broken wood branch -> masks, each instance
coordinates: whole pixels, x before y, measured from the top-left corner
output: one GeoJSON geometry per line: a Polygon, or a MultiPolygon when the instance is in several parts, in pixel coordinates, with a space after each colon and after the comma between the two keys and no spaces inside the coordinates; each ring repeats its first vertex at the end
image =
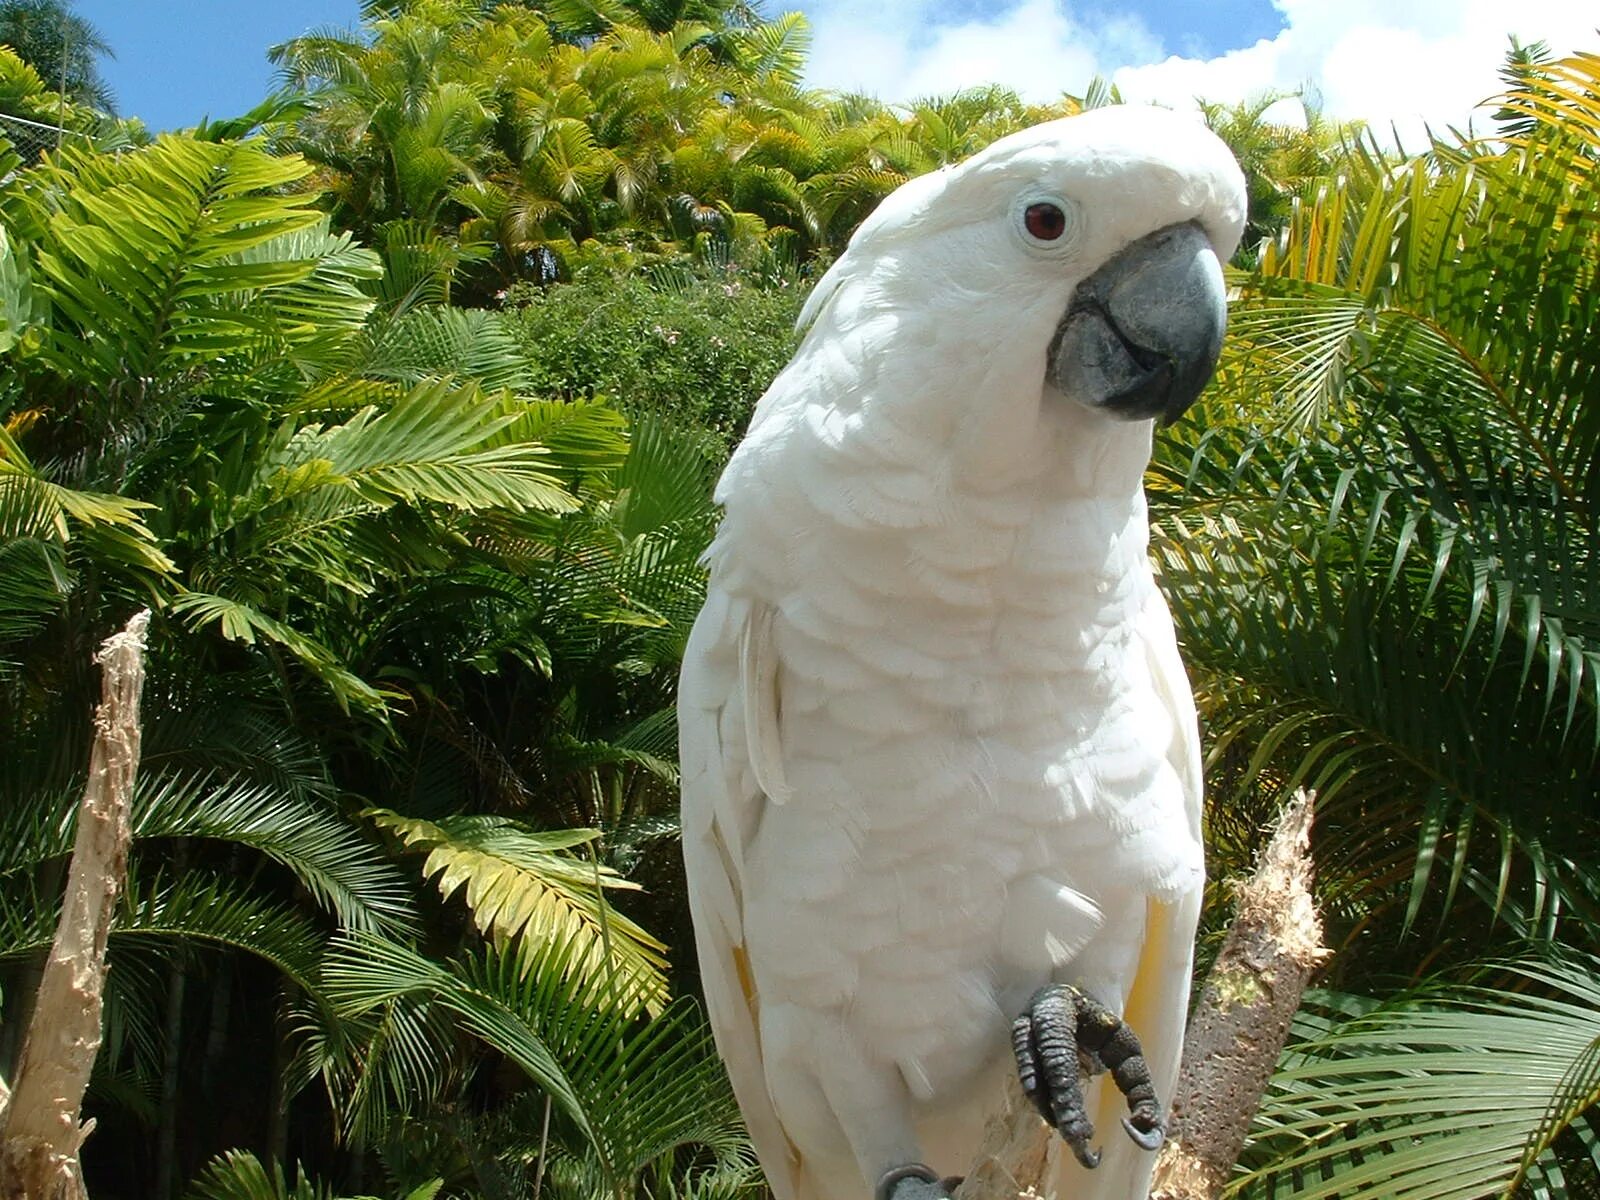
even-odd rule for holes
{"type": "Polygon", "coordinates": [[[139,707],[144,675],[143,653],[150,612],[143,610],[103,644],[96,658],[102,669],[102,698],[96,712],[88,779],[78,811],[76,833],[61,915],[39,986],[8,1102],[0,1116],[0,1197],[4,1200],[83,1200],[84,1192],[78,1154],[93,1122],[80,1125],[81,1104],[100,1045],[107,937],[126,875],[131,803],[140,753],[139,707]]]}
{"type": "Polygon", "coordinates": [[[1300,790],[1282,815],[1252,877],[1238,888],[1236,915],[1188,1024],[1178,1082],[1172,1104],[1169,1138],[1158,1161],[1152,1193],[1153,1200],[1212,1200],[1219,1196],[1244,1145],[1252,1121],[1289,1034],[1291,1022],[1312,972],[1327,956],[1311,890],[1312,866],[1310,838],[1315,796],[1300,790]]]}

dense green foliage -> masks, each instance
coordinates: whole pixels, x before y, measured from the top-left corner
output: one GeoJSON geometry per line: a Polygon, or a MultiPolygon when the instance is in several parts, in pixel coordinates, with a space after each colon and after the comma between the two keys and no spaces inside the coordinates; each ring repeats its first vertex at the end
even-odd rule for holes
{"type": "Polygon", "coordinates": [[[1002,88],[987,88],[899,109],[860,97],[837,97],[799,85],[809,31],[797,12],[764,22],[742,7],[691,6],[687,16],[619,4],[484,5],[468,0],[415,0],[404,5],[373,5],[374,19],[362,35],[322,34],[296,39],[273,50],[287,83],[308,93],[311,110],[283,130],[280,143],[327,167],[336,221],[376,243],[420,222],[476,261],[463,280],[478,299],[518,281],[545,282],[596,263],[624,269],[698,253],[717,261],[788,262],[838,247],[876,202],[911,175],[962,158],[1006,132],[1107,99],[1105,90],[1045,107],[1029,106],[1002,88]]]}
{"type": "Polygon", "coordinates": [[[141,604],[155,607],[132,877],[112,945],[111,1033],[94,1090],[98,1103],[156,1125],[154,1161],[141,1163],[110,1122],[104,1143],[166,1191],[185,1157],[223,1137],[204,1093],[179,1088],[185,1060],[198,1054],[203,1078],[265,1073],[253,1117],[282,1151],[293,1094],[318,1083],[332,1118],[309,1142],[380,1146],[399,1118],[448,1109],[487,1065],[473,1045],[494,1045],[556,1101],[555,1135],[581,1175],[613,1189],[683,1142],[726,1144],[729,1100],[692,1013],[667,1006],[664,948],[601,893],[634,889],[598,853],[636,865],[670,808],[670,692],[678,645],[699,598],[694,560],[709,533],[704,457],[684,438],[642,423],[627,440],[620,416],[594,401],[534,399],[509,323],[488,314],[381,303],[381,263],[289,188],[307,168],[250,144],[169,139],[120,158],[75,150],[21,177],[6,195],[9,363],[0,411],[0,693],[6,859],[0,869],[1,957],[26,971],[54,924],[46,889],[57,885],[88,732],[94,645],[141,604]],[[640,1088],[654,1116],[608,1106],[612,1133],[582,1106],[583,1071],[650,1071],[668,1046],[676,1057],[669,1085],[640,1088]],[[425,945],[436,979],[375,1000],[355,982],[425,945]],[[598,1060],[580,1014],[639,1028],[635,1055],[598,1060]],[[240,1051],[277,1028],[287,1036],[281,1066],[240,1051]],[[428,879],[445,899],[461,891],[475,928],[428,896],[428,879]],[[206,982],[205,1002],[185,997],[189,979],[206,982]],[[466,364],[483,383],[451,377],[466,364]]]}
{"type": "MultiPolygon", "coordinates": [[[[1348,1028],[1336,1027],[1306,1046],[1268,1105],[1254,1161],[1279,1194],[1344,1195],[1357,1185],[1384,1196],[1563,1195],[1581,1179],[1592,1189],[1595,958],[1521,971],[1514,986],[1551,996],[1525,1000],[1451,988],[1474,963],[1524,947],[1536,955],[1600,952],[1599,615],[1600,477],[1600,142],[1600,57],[1587,56],[1518,70],[1504,113],[1519,122],[1509,142],[1435,146],[1430,156],[1399,161],[1358,146],[1342,156],[1339,176],[1308,187],[1239,287],[1224,366],[1197,419],[1161,442],[1153,477],[1156,551],[1209,729],[1212,864],[1236,870],[1281,795],[1302,782],[1319,792],[1317,859],[1333,957],[1324,981],[1367,998],[1428,982],[1348,1028]],[[1540,1014],[1561,1002],[1571,1034],[1540,1014]],[[1413,1050],[1403,1074],[1391,1061],[1413,1050]]],[[[1364,1006],[1345,994],[1327,1012],[1364,1006]]]]}
{"type": "MultiPolygon", "coordinates": [[[[711,532],[710,479],[791,347],[805,289],[874,203],[900,182],[1032,122],[1118,99],[1102,85],[1042,107],[995,87],[898,107],[804,89],[805,22],[722,0],[528,3],[369,2],[361,31],[310,35],[273,50],[286,88],[251,113],[134,149],[140,130],[59,98],[22,57],[0,48],[0,113],[79,134],[36,160],[0,144],[0,1051],[8,1070],[58,901],[96,690],[93,648],[141,606],[154,609],[130,881],[111,937],[107,1035],[87,1106],[100,1122],[83,1155],[95,1196],[679,1197],[756,1195],[761,1182],[697,1007],[675,840],[674,683],[711,532]]],[[[1600,942],[1596,526],[1600,481],[1600,60],[1516,50],[1499,119],[1506,139],[1401,159],[1314,115],[1304,131],[1263,122],[1271,99],[1205,113],[1247,168],[1254,222],[1234,271],[1233,337],[1217,382],[1193,417],[1161,435],[1150,480],[1155,551],[1208,727],[1213,932],[1271,814],[1298,783],[1318,788],[1318,883],[1335,954],[1269,1096],[1235,1188],[1241,1195],[1562,1196],[1596,1188],[1595,1070],[1600,942]]]]}
{"type": "Polygon", "coordinates": [[[518,308],[518,334],[534,384],[541,393],[568,398],[607,396],[629,414],[657,413],[713,434],[716,453],[723,456],[741,434],[753,401],[786,363],[798,339],[793,327],[805,290],[803,280],[783,276],[769,281],[732,265],[720,268],[659,269],[648,275],[587,274],[569,285],[516,293],[507,302],[527,301],[518,308]]]}

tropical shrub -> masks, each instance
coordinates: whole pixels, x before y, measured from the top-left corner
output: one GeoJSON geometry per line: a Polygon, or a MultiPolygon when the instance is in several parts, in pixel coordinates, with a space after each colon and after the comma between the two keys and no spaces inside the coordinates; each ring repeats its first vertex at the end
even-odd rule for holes
{"type": "Polygon", "coordinates": [[[573,398],[605,396],[629,414],[661,413],[673,422],[711,432],[719,459],[736,443],[755,403],[791,355],[799,337],[793,326],[807,286],[802,278],[786,275],[769,280],[734,265],[720,268],[683,268],[631,275],[591,272],[564,286],[514,291],[506,302],[517,305],[517,333],[536,389],[545,394],[573,398]]]}
{"type": "Polygon", "coordinates": [[[416,0],[370,6],[364,32],[307,35],[272,50],[287,86],[304,92],[308,112],[276,128],[280,144],[322,165],[337,223],[378,244],[396,224],[415,223],[442,232],[478,261],[466,283],[476,303],[516,282],[548,283],[597,264],[627,270],[688,256],[791,262],[838,251],[876,202],[909,177],[970,154],[1006,132],[1115,98],[1103,84],[1050,105],[1028,105],[1004,87],[986,87],[897,108],[860,96],[840,97],[799,87],[810,31],[799,12],[765,21],[747,5],[483,5],[465,0],[416,0]]]}
{"type": "Polygon", "coordinates": [[[48,87],[58,95],[65,93],[74,104],[105,112],[115,110],[111,92],[99,74],[97,59],[112,52],[97,28],[73,11],[69,0],[0,0],[0,44],[9,47],[37,76],[49,81],[48,87]]]}

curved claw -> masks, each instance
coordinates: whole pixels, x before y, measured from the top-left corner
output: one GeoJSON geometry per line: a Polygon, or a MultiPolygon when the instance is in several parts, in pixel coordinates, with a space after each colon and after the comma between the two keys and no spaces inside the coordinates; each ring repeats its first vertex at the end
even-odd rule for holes
{"type": "Polygon", "coordinates": [[[1085,1143],[1069,1140],[1069,1144],[1078,1162],[1087,1169],[1094,1169],[1098,1167],[1102,1158],[1101,1151],[1091,1148],[1085,1143]]]}
{"type": "Polygon", "coordinates": [[[1131,1140],[1142,1149],[1153,1152],[1159,1149],[1164,1141],[1164,1129],[1159,1122],[1148,1129],[1144,1129],[1134,1123],[1133,1118],[1125,1117],[1120,1122],[1131,1140]]]}

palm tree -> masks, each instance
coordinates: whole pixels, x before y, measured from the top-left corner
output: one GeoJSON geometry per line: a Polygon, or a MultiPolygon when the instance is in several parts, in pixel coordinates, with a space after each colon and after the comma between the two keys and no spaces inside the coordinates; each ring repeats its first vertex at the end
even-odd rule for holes
{"type": "Polygon", "coordinates": [[[1333,992],[1314,993],[1296,1023],[1300,1040],[1275,1077],[1235,1194],[1311,1197],[1356,1196],[1455,1197],[1512,1196],[1554,1200],[1593,1195],[1600,1179],[1593,1153],[1595,1142],[1596,1041],[1600,1036],[1600,959],[1560,956],[1505,965],[1497,972],[1438,980],[1375,1004],[1369,997],[1333,992]]]}
{"type": "Polygon", "coordinates": [[[583,4],[486,6],[461,0],[370,6],[367,35],[322,34],[296,39],[272,50],[288,87],[304,90],[310,111],[283,141],[329,169],[337,221],[376,242],[396,221],[418,222],[457,242],[469,256],[491,245],[492,292],[523,278],[543,284],[596,264],[631,269],[689,255],[803,255],[837,250],[872,205],[907,176],[955,159],[1021,126],[1084,106],[1076,97],[1041,109],[997,87],[922,102],[905,112],[856,98],[838,99],[800,87],[810,30],[798,12],[762,21],[738,6],[583,4]]]}
{"type": "Polygon", "coordinates": [[[1201,109],[1208,126],[1229,145],[1245,173],[1248,189],[1247,222],[1236,264],[1249,266],[1264,241],[1276,238],[1288,223],[1293,203],[1305,186],[1332,174],[1340,149],[1361,137],[1360,124],[1331,122],[1316,105],[1308,102],[1305,96],[1268,92],[1231,106],[1202,102],[1201,109]],[[1303,128],[1271,122],[1265,118],[1274,105],[1289,99],[1299,99],[1306,122],[1303,128]]]}
{"type": "Polygon", "coordinates": [[[92,24],[72,11],[70,0],[0,0],[0,45],[10,46],[24,62],[30,64],[50,88],[62,91],[73,100],[110,114],[115,112],[115,100],[98,72],[97,58],[115,56],[110,46],[92,24]]]}

